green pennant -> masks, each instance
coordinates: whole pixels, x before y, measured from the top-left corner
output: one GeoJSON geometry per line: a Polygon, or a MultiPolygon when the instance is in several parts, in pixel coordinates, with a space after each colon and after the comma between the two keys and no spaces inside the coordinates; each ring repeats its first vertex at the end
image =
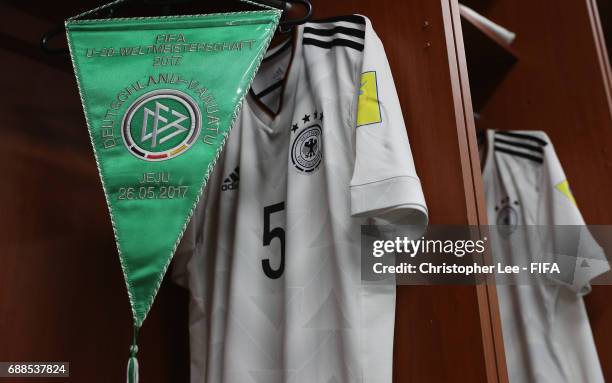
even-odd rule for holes
{"type": "Polygon", "coordinates": [[[244,97],[247,92],[278,25],[280,11],[266,10],[251,12],[187,16],[94,20],[68,20],[66,26],[70,50],[92,143],[113,226],[119,254],[132,308],[135,328],[139,328],[148,314],[165,273],[221,150],[244,97]]]}

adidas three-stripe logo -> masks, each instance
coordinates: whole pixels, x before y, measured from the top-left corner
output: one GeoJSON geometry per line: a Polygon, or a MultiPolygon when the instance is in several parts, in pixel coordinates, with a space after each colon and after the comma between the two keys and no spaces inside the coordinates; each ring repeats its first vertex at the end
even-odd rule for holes
{"type": "Polygon", "coordinates": [[[222,187],[222,191],[229,191],[238,189],[239,185],[239,167],[236,167],[234,171],[223,181],[222,187]]]}
{"type": "Polygon", "coordinates": [[[499,132],[495,132],[494,145],[495,152],[499,152],[527,159],[538,163],[542,163],[544,159],[544,147],[548,145],[546,141],[534,135],[526,133],[504,132],[497,131],[499,132]]]}
{"type": "Polygon", "coordinates": [[[363,52],[365,39],[365,20],[362,16],[353,15],[333,18],[317,21],[309,22],[308,26],[304,27],[303,42],[304,45],[310,45],[325,49],[330,49],[334,47],[341,46],[351,48],[363,52]]]}

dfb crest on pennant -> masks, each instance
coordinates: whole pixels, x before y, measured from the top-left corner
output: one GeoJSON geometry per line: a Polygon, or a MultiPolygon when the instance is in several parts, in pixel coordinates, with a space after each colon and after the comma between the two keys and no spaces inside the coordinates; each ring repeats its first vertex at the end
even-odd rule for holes
{"type": "Polygon", "coordinates": [[[122,123],[122,135],[125,145],[134,156],[147,161],[162,161],[170,159],[186,152],[197,139],[201,130],[201,112],[197,104],[191,97],[180,91],[169,89],[163,89],[147,93],[135,100],[125,113],[122,123]]]}

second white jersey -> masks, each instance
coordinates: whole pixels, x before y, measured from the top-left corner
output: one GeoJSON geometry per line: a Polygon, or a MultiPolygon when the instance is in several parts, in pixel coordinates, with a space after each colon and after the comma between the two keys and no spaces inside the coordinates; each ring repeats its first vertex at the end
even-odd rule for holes
{"type": "Polygon", "coordinates": [[[504,339],[506,360],[511,383],[603,383],[604,380],[582,296],[590,291],[590,280],[609,270],[609,265],[601,248],[586,229],[580,227],[585,225],[553,146],[544,132],[502,132],[488,131],[488,153],[483,174],[489,222],[503,232],[493,249],[494,258],[505,264],[525,266],[532,262],[544,261],[559,264],[570,273],[550,274],[554,279],[536,283],[512,285],[502,284],[497,287],[504,339]],[[576,250],[575,254],[563,255],[564,242],[568,242],[567,233],[579,233],[569,240],[576,250]]]}
{"type": "Polygon", "coordinates": [[[391,383],[395,311],[395,286],[363,286],[360,279],[360,226],[374,218],[424,226],[428,212],[414,165],[399,102],[383,47],[365,16],[353,16],[309,23],[296,29],[291,49],[279,48],[265,61],[243,108],[175,258],[172,277],[190,290],[191,383],[391,383]]]}

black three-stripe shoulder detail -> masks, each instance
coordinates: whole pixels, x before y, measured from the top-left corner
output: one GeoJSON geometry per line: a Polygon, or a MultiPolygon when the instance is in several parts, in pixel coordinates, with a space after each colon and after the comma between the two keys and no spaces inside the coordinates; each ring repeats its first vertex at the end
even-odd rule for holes
{"type": "Polygon", "coordinates": [[[495,146],[494,149],[496,152],[500,152],[515,156],[521,157],[538,163],[543,163],[543,158],[538,156],[525,153],[516,151],[509,149],[501,147],[495,146]]]}
{"type": "Polygon", "coordinates": [[[537,143],[542,146],[547,146],[548,142],[538,137],[528,134],[511,132],[497,131],[495,133],[496,135],[500,135],[522,139],[529,140],[537,143]]]}
{"type": "Polygon", "coordinates": [[[304,34],[308,33],[320,36],[332,36],[338,33],[355,37],[363,39],[365,38],[365,31],[357,29],[344,27],[339,26],[329,29],[318,29],[310,27],[304,27],[304,34]]]}
{"type": "Polygon", "coordinates": [[[350,40],[342,39],[338,38],[331,41],[324,41],[308,38],[303,38],[303,45],[311,45],[316,46],[321,48],[330,49],[337,46],[343,46],[358,50],[359,51],[364,51],[364,45],[350,40]]]}
{"type": "Polygon", "coordinates": [[[495,137],[495,142],[510,146],[518,147],[521,148],[540,153],[543,153],[544,149],[540,146],[536,146],[519,142],[506,140],[504,139],[495,137]]]}
{"type": "Polygon", "coordinates": [[[366,22],[364,17],[363,16],[355,15],[350,15],[346,16],[340,16],[323,19],[313,20],[312,20],[307,23],[328,23],[337,22],[341,21],[354,23],[356,24],[365,25],[366,22]]]}

